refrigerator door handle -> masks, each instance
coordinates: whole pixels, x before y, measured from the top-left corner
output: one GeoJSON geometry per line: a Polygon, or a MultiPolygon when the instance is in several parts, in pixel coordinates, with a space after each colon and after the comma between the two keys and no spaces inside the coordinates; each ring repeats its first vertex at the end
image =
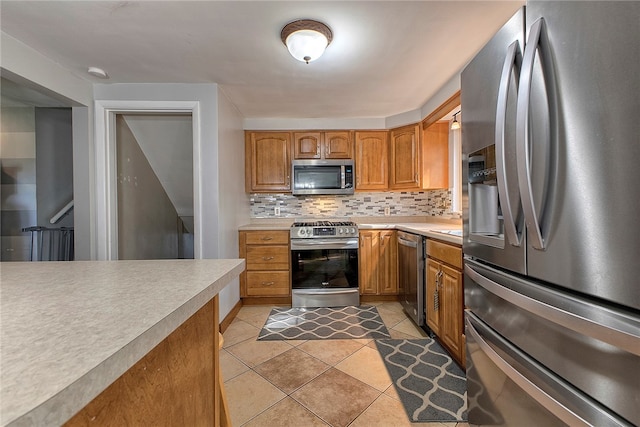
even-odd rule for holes
{"type": "Polygon", "coordinates": [[[521,72],[517,104],[516,123],[516,153],[519,185],[523,210],[532,246],[537,249],[544,250],[545,244],[541,230],[540,222],[535,209],[533,198],[533,192],[531,180],[531,168],[529,140],[529,116],[533,70],[536,54],[542,40],[546,41],[546,35],[544,27],[544,19],[540,18],[532,25],[525,49],[521,72]]]}
{"type": "MultiPolygon", "coordinates": [[[[640,329],[632,326],[625,328],[615,324],[615,319],[607,321],[608,315],[605,311],[593,313],[593,317],[599,319],[596,321],[569,311],[564,310],[510,289],[495,282],[473,269],[466,261],[464,271],[471,280],[489,292],[537,316],[585,336],[593,338],[624,350],[640,357],[640,329]]],[[[584,311],[593,311],[586,307],[584,311]]]]}
{"type": "Polygon", "coordinates": [[[505,233],[510,244],[517,247],[522,244],[522,239],[517,232],[509,195],[509,186],[506,178],[505,141],[505,133],[507,106],[507,101],[509,89],[509,85],[513,70],[517,83],[519,76],[520,49],[519,43],[516,39],[508,48],[506,57],[503,66],[498,90],[496,114],[495,135],[496,161],[496,167],[498,194],[502,208],[504,223],[505,233]]]}
{"type": "Polygon", "coordinates": [[[566,424],[572,426],[591,426],[592,424],[573,412],[555,399],[523,375],[515,368],[500,356],[481,336],[468,319],[466,321],[466,332],[478,346],[482,351],[503,373],[538,403],[566,424]]]}

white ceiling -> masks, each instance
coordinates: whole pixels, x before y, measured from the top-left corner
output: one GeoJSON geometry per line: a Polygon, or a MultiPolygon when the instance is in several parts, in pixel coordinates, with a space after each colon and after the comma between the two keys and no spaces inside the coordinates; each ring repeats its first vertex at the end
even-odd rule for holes
{"type": "Polygon", "coordinates": [[[188,83],[218,83],[245,118],[320,118],[387,117],[420,108],[429,99],[467,63],[489,38],[525,2],[514,1],[206,1],[2,1],[1,30],[28,45],[85,79],[101,83],[177,82],[188,83]],[[307,65],[292,58],[280,40],[280,31],[288,22],[303,18],[321,20],[333,30],[334,40],[321,58],[307,65]],[[111,79],[104,82],[85,73],[89,65],[106,69],[111,79]]]}

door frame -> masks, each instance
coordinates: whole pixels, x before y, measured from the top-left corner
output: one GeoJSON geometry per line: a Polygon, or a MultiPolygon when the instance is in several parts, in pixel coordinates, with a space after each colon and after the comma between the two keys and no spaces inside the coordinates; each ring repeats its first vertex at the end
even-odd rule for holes
{"type": "Polygon", "coordinates": [[[202,232],[201,221],[202,217],[201,188],[201,137],[200,133],[201,125],[200,101],[133,101],[111,100],[95,100],[95,198],[94,202],[96,223],[95,236],[95,252],[97,260],[118,260],[117,186],[116,145],[115,119],[117,114],[138,113],[190,113],[192,120],[193,148],[193,180],[194,202],[194,259],[200,259],[202,252],[202,232]]]}

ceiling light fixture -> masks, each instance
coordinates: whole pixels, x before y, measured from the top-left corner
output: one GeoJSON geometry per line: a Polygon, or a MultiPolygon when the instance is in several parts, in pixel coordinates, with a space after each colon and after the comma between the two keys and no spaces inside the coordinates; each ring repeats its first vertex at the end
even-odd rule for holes
{"type": "Polygon", "coordinates": [[[106,72],[102,69],[98,67],[89,67],[87,70],[88,73],[96,77],[103,79],[108,79],[108,76],[106,72]]]}
{"type": "Polygon", "coordinates": [[[325,50],[332,40],[332,31],[324,24],[318,21],[306,20],[298,20],[291,22],[284,27],[281,32],[281,40],[287,47],[290,53],[295,59],[308,63],[317,59],[323,54],[325,50]]]}
{"type": "Polygon", "coordinates": [[[460,114],[461,111],[457,111],[459,112],[454,113],[453,117],[453,121],[451,124],[451,130],[456,130],[461,128],[460,124],[457,120],[457,115],[460,114]]]}

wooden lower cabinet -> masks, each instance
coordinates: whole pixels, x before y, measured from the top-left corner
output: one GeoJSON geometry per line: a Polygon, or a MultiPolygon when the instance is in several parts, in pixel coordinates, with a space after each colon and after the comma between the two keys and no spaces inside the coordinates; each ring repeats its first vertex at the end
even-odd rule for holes
{"type": "Polygon", "coordinates": [[[397,234],[395,230],[361,230],[359,234],[360,238],[359,259],[359,286],[361,295],[398,295],[397,266],[397,234]]]}
{"type": "Polygon", "coordinates": [[[428,326],[439,338],[441,342],[455,359],[464,367],[465,357],[463,319],[464,293],[463,286],[462,261],[462,252],[461,247],[428,239],[427,244],[426,284],[425,300],[426,320],[428,326]]]}
{"type": "Polygon", "coordinates": [[[69,420],[64,427],[89,426],[159,426],[220,426],[220,403],[219,370],[218,295],[199,310],[69,420]]]}
{"type": "Polygon", "coordinates": [[[289,230],[252,230],[239,232],[239,257],[246,259],[246,270],[240,276],[240,295],[246,303],[250,298],[253,303],[258,303],[262,299],[264,303],[283,303],[290,302],[291,288],[291,280],[289,230]],[[280,298],[275,300],[268,298],[280,298]]]}

